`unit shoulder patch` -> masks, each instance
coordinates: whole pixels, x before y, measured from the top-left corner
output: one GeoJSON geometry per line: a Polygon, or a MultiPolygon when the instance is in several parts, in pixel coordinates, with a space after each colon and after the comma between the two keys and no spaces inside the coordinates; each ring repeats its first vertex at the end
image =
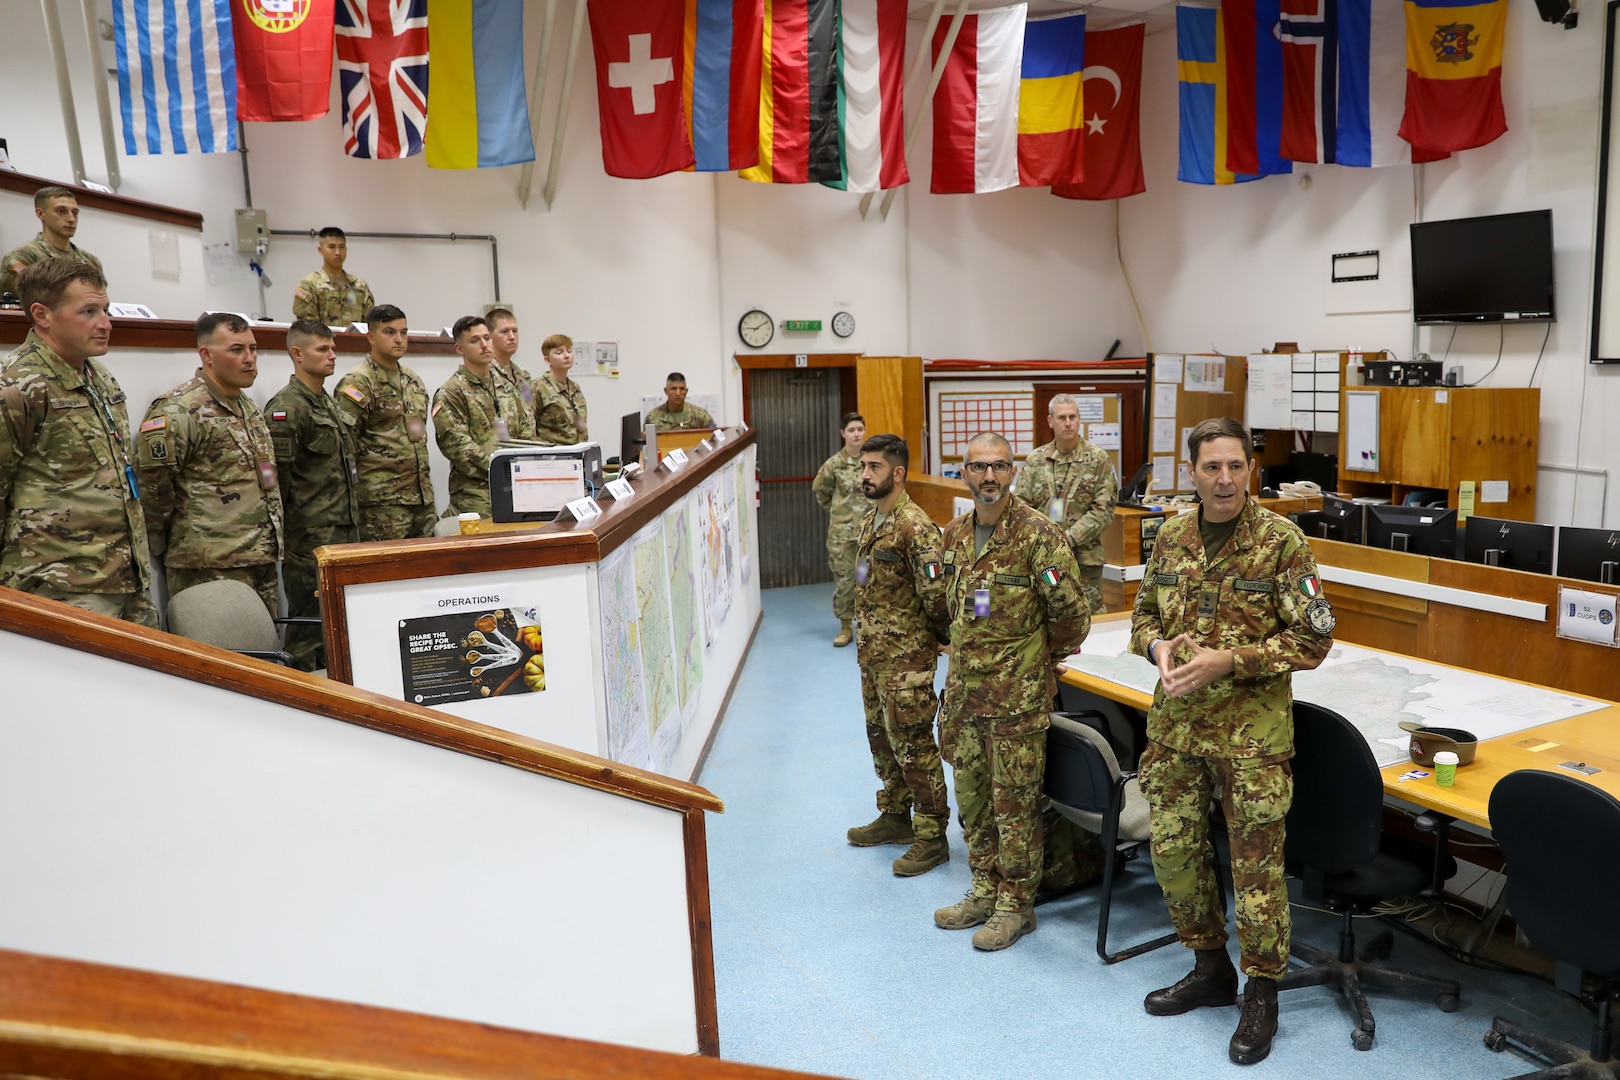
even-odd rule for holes
{"type": "Polygon", "coordinates": [[[1325,598],[1318,597],[1306,605],[1304,613],[1307,622],[1313,631],[1320,635],[1328,635],[1336,628],[1336,618],[1333,613],[1331,606],[1325,598]]]}

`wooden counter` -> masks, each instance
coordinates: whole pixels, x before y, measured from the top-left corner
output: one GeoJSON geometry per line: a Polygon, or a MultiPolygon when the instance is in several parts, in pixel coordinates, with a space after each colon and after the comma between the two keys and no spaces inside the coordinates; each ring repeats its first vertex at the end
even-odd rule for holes
{"type": "Polygon", "coordinates": [[[905,483],[906,493],[935,523],[943,528],[955,515],[953,504],[956,497],[968,498],[971,493],[962,479],[919,473],[907,476],[905,483]]]}
{"type": "MultiPolygon", "coordinates": [[[[191,351],[196,348],[194,321],[163,319],[158,320],[113,318],[113,349],[118,352],[135,349],[191,351]]],[[[23,343],[32,324],[20,310],[0,310],[0,345],[13,346],[23,343]]],[[[260,353],[281,352],[285,350],[286,328],[251,323],[260,353]]],[[[409,340],[410,353],[447,356],[455,355],[454,343],[446,337],[426,338],[413,336],[409,340]]],[[[333,336],[339,353],[364,355],[370,351],[367,335],[351,331],[340,331],[333,336]]]]}

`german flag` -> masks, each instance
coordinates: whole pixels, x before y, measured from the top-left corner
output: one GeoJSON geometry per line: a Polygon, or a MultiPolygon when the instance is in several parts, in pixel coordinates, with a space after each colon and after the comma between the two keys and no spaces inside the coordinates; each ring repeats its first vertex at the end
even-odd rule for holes
{"type": "Polygon", "coordinates": [[[739,172],[744,179],[770,183],[829,183],[843,179],[838,111],[838,0],[765,0],[762,77],[760,85],[759,164],[739,172]]]}

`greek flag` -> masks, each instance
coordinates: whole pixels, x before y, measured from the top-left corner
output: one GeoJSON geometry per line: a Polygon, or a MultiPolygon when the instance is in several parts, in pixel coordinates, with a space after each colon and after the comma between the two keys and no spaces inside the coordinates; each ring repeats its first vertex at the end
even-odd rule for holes
{"type": "Polygon", "coordinates": [[[237,145],[235,49],[231,21],[231,0],[112,0],[122,130],[126,154],[205,153],[236,151],[237,145]]]}

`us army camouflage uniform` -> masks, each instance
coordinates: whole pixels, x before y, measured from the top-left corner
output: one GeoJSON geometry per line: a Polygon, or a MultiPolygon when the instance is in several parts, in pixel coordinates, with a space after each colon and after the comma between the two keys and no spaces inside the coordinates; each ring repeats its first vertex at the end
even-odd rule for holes
{"type": "Polygon", "coordinates": [[[1084,592],[1094,615],[1104,611],[1101,582],[1104,559],[1102,535],[1112,520],[1120,483],[1107,452],[1082,439],[1073,451],[1058,452],[1055,441],[1034,449],[1027,457],[1015,484],[1014,494],[1026,504],[1052,517],[1065,531],[1079,567],[1084,592]]]}
{"type": "Polygon", "coordinates": [[[876,796],[879,813],[909,814],[915,802],[914,833],[918,841],[943,837],[950,816],[934,722],[938,703],[933,686],[938,659],[938,645],[949,640],[939,528],[902,492],[882,525],[869,513],[859,539],[855,594],[858,657],[868,740],[881,789],[876,796]]]}
{"type": "Polygon", "coordinates": [[[430,472],[427,437],[428,395],[420,376],[402,364],[391,372],[368,356],[338,382],[332,398],[354,434],[359,480],[357,499],[360,510],[359,531],[362,542],[429,536],[438,517],[430,472]]]}
{"type": "Polygon", "coordinates": [[[306,276],[299,281],[295,289],[292,308],[295,319],[310,319],[332,326],[346,327],[355,321],[364,321],[375,304],[371,290],[364,280],[347,272],[334,280],[323,268],[306,276]]]}
{"type": "Polygon", "coordinates": [[[1133,612],[1131,651],[1146,656],[1153,641],[1187,633],[1204,647],[1234,650],[1235,673],[1185,697],[1168,698],[1160,685],[1147,721],[1148,746],[1140,762],[1139,783],[1151,806],[1153,863],[1182,943],[1192,949],[1220,948],[1228,938],[1207,830],[1211,795],[1218,792],[1230,838],[1242,970],[1249,976],[1280,978],[1287,969],[1291,922],[1283,871],[1284,819],[1291,804],[1293,739],[1291,671],[1316,668],[1330,650],[1334,616],[1321,590],[1312,553],[1299,527],[1247,499],[1236,529],[1213,559],[1204,551],[1197,512],[1173,517],[1159,532],[1133,612]]]}
{"type": "Polygon", "coordinates": [[[533,439],[532,423],[511,383],[492,373],[477,377],[463,363],[436,392],[431,413],[438,446],[450,464],[448,517],[467,512],[490,516],[489,468],[491,456],[502,439],[533,439]]]}
{"type": "Polygon", "coordinates": [[[588,439],[588,432],[585,428],[588,413],[586,399],[578,383],[568,377],[560,388],[548,372],[533,381],[535,424],[535,438],[545,445],[571,445],[588,439]]]}
{"type": "Polygon", "coordinates": [[[534,400],[533,377],[513,359],[504,363],[497,358],[492,365],[492,369],[499,378],[503,379],[522,402],[529,419],[529,429],[533,432],[534,400]]]}
{"type": "Polygon", "coordinates": [[[830,515],[826,544],[829,562],[834,578],[833,610],[836,617],[846,622],[855,616],[855,573],[862,526],[872,507],[861,487],[861,465],[859,456],[850,456],[840,449],[825,461],[816,474],[812,486],[817,501],[830,515]]]}
{"type": "Polygon", "coordinates": [[[72,258],[94,265],[99,272],[103,269],[100,259],[69,242],[69,251],[64,252],[50,244],[42,231],[30,242],[6,254],[0,262],[0,292],[18,293],[18,279],[21,272],[28,266],[49,258],[72,258]]]}
{"type": "Polygon", "coordinates": [[[701,407],[688,403],[678,412],[671,411],[664,405],[656,406],[646,414],[645,423],[656,424],[659,430],[674,430],[698,428],[711,428],[715,426],[713,418],[706,410],[701,407]]]}
{"type": "Polygon", "coordinates": [[[272,616],[277,615],[276,563],[284,553],[284,519],[280,492],[275,487],[275,452],[262,414],[245,393],[231,399],[218,395],[199,370],[193,378],[153,402],[136,438],[141,497],[152,554],[163,555],[170,597],[191,585],[224,577],[246,581],[258,591],[272,616]]]}
{"type": "MultiPolygon", "coordinates": [[[[352,433],[328,393],[314,391],[294,377],[270,400],[265,410],[274,451],[286,523],[286,552],[281,573],[290,617],[319,617],[317,546],[357,542],[359,513],[356,491],[358,477],[352,433]]],[[[287,630],[286,647],[303,671],[323,667],[323,636],[319,627],[293,626],[287,630]]]]}
{"type": "Polygon", "coordinates": [[[1041,880],[1043,839],[1041,820],[1049,712],[1056,687],[1054,666],[1079,648],[1090,629],[1090,611],[1079,590],[1076,564],[1062,531],[1044,516],[1012,498],[980,554],[975,555],[974,512],[954,518],[945,528],[943,557],[953,649],[941,715],[941,750],[953,766],[957,802],[968,844],[974,897],[996,897],[997,910],[1029,911],[1041,880]],[[975,592],[988,591],[989,615],[975,615],[975,592]]]}
{"type": "Polygon", "coordinates": [[[30,331],[22,346],[8,356],[0,373],[0,584],[155,627],[158,621],[149,596],[151,573],[144,517],[127,477],[129,424],[125,397],[114,378],[94,358],[86,361],[82,376],[30,331]]]}

